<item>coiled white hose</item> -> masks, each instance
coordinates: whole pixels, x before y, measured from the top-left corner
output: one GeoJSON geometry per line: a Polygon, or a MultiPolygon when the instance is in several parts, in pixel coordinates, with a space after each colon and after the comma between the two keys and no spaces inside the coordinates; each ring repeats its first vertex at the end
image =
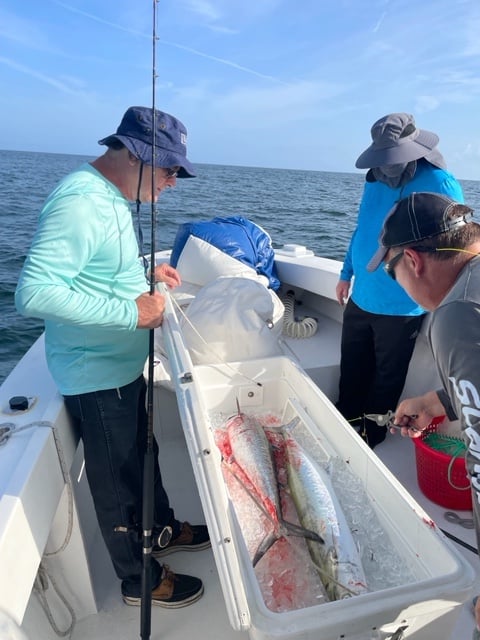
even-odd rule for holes
{"type": "Polygon", "coordinates": [[[308,338],[312,336],[316,333],[318,326],[317,319],[310,317],[306,317],[301,320],[296,320],[294,313],[295,299],[293,291],[289,291],[281,298],[285,308],[282,333],[288,337],[299,338],[308,338]]]}

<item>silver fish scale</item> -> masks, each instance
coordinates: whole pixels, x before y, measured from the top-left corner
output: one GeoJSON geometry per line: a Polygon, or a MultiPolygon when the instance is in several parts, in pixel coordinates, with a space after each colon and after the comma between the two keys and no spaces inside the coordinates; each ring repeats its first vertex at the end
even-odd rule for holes
{"type": "Polygon", "coordinates": [[[230,420],[228,424],[228,434],[234,460],[239,465],[255,487],[261,499],[265,497],[271,502],[275,509],[275,515],[277,522],[280,517],[280,502],[275,472],[268,439],[263,428],[256,420],[242,414],[230,420]]]}
{"type": "Polygon", "coordinates": [[[340,505],[336,508],[333,499],[333,488],[320,476],[320,469],[314,465],[303,450],[293,439],[286,435],[285,440],[287,456],[288,479],[290,488],[302,525],[320,534],[326,540],[324,545],[306,540],[313,560],[321,569],[321,578],[329,597],[334,600],[352,596],[353,593],[366,591],[366,580],[359,555],[344,517],[341,530],[339,525],[340,505]]]}

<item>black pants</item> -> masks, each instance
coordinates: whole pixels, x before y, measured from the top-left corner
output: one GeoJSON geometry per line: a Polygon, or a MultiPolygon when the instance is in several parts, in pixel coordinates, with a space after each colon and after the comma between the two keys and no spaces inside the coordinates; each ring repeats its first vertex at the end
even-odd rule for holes
{"type": "Polygon", "coordinates": [[[385,413],[389,410],[395,410],[402,391],[416,339],[424,316],[391,316],[369,313],[358,307],[353,301],[349,299],[344,313],[342,334],[339,393],[337,407],[345,418],[361,428],[366,436],[366,440],[372,447],[385,439],[386,429],[363,419],[365,413],[385,413]]]}
{"type": "MultiPolygon", "coordinates": [[[[141,375],[137,380],[120,388],[65,397],[66,407],[83,439],[86,472],[101,531],[118,577],[122,580],[122,591],[125,595],[140,596],[143,560],[141,539],[138,534],[142,516],[143,472],[147,416],[145,408],[145,395],[146,387],[144,379],[141,375]],[[117,526],[128,527],[128,532],[114,531],[117,526]]],[[[175,536],[179,534],[180,527],[169,504],[168,497],[163,487],[158,462],[158,445],[154,439],[154,523],[160,528],[171,525],[175,536]]],[[[152,586],[157,586],[161,578],[161,568],[154,559],[152,565],[152,586]]]]}

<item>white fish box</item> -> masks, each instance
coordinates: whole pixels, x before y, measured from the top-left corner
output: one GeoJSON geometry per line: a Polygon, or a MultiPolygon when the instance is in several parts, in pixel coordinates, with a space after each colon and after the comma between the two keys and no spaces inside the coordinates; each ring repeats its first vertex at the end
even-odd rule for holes
{"type": "Polygon", "coordinates": [[[475,573],[423,510],[363,442],[301,368],[286,357],[279,356],[237,364],[193,366],[175,327],[171,325],[166,338],[184,431],[212,541],[212,546],[231,624],[235,629],[248,631],[251,640],[361,640],[413,638],[418,639],[449,638],[462,605],[471,594],[475,573]],[[230,416],[237,413],[237,400],[243,413],[259,414],[269,412],[279,415],[284,423],[298,415],[308,452],[320,462],[330,459],[345,465],[364,491],[374,517],[365,517],[366,537],[372,519],[381,527],[383,546],[397,555],[406,573],[397,577],[387,575],[385,589],[375,580],[376,586],[367,593],[349,598],[282,612],[274,612],[266,606],[221,469],[221,455],[215,441],[215,423],[219,415],[230,416]]]}

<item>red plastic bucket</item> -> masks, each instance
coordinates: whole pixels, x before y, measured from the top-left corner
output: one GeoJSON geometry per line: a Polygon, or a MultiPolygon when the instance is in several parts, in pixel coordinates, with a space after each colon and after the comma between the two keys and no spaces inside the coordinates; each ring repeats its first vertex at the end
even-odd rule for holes
{"type": "Polygon", "coordinates": [[[431,426],[426,429],[420,437],[414,439],[416,459],[417,476],[419,487],[426,497],[439,505],[450,509],[461,510],[472,510],[472,500],[470,488],[470,482],[466,468],[464,455],[459,456],[452,460],[452,456],[447,453],[434,449],[424,441],[428,434],[437,431],[437,425],[443,420],[443,416],[433,420],[431,426]]]}

